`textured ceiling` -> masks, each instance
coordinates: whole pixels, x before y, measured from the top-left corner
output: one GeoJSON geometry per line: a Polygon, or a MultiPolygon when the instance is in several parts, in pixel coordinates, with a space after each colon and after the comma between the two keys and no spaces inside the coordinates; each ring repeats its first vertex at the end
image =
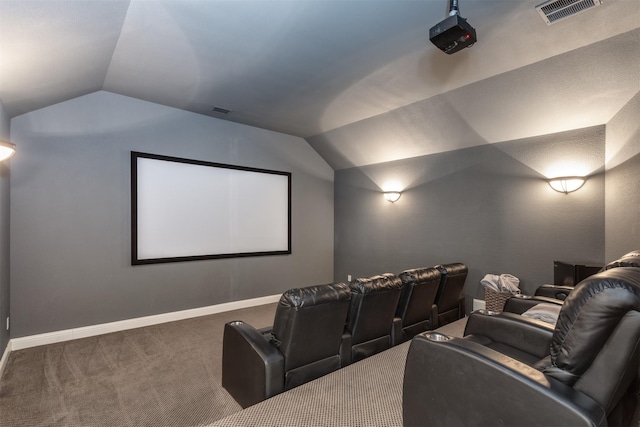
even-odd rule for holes
{"type": "Polygon", "coordinates": [[[640,0],[608,0],[600,6],[548,27],[534,9],[540,0],[460,0],[461,13],[478,31],[478,44],[449,57],[428,42],[428,28],[446,17],[448,0],[91,0],[0,0],[0,99],[11,117],[100,90],[104,90],[190,111],[303,137],[336,169],[357,166],[606,123],[640,88],[640,0]],[[212,112],[214,106],[232,110],[226,117],[212,112]]]}

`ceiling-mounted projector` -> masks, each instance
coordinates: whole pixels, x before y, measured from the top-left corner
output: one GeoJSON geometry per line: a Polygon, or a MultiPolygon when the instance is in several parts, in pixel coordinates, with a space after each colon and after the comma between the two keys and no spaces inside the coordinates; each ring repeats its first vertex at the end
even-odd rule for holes
{"type": "Polygon", "coordinates": [[[452,54],[464,48],[472,46],[477,40],[475,29],[463,18],[459,15],[458,4],[458,0],[450,0],[449,12],[449,16],[444,20],[429,29],[430,41],[441,50],[448,54],[452,54]]]}

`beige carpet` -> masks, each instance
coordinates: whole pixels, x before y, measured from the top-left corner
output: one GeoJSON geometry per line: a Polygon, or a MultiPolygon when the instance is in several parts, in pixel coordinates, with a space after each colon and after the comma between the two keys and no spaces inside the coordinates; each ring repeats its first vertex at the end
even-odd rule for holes
{"type": "MultiPolygon", "coordinates": [[[[328,426],[401,425],[401,391],[402,375],[408,344],[399,346],[325,377],[273,398],[244,411],[221,386],[221,367],[223,327],[227,321],[242,320],[258,328],[272,325],[276,304],[268,305],[213,315],[12,352],[0,382],[0,427],[136,427],[140,426],[167,427],[266,425],[319,425],[328,426]]],[[[462,333],[462,327],[449,333],[456,336],[462,333]]]]}
{"type": "Polygon", "coordinates": [[[0,427],[62,426],[103,426],[107,427],[168,426],[201,426],[242,410],[221,386],[221,367],[223,324],[233,320],[243,320],[257,327],[272,325],[276,303],[268,305],[213,315],[12,352],[0,382],[0,427]]]}

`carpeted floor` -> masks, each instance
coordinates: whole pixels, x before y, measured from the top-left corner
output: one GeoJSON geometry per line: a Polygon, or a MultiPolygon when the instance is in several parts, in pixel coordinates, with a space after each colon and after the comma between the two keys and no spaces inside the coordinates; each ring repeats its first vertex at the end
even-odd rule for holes
{"type": "MultiPolygon", "coordinates": [[[[242,411],[240,407],[221,386],[221,369],[223,326],[227,321],[242,320],[258,328],[272,325],[276,303],[257,307],[22,350],[12,352],[0,382],[0,427],[130,427],[147,426],[160,427],[301,425],[308,426],[384,426],[401,425],[401,393],[404,364],[409,343],[401,345],[242,411]]],[[[465,324],[447,325],[450,335],[461,336],[465,324]]]]}
{"type": "Polygon", "coordinates": [[[103,426],[107,427],[168,426],[202,426],[240,411],[240,407],[220,385],[223,324],[233,320],[243,320],[259,328],[272,325],[276,304],[262,306],[55,344],[11,352],[0,383],[0,426],[7,427],[56,426],[103,426]]]}
{"type": "MultiPolygon", "coordinates": [[[[221,386],[221,370],[223,327],[227,321],[242,320],[258,328],[272,325],[276,303],[251,308],[12,352],[0,382],[0,427],[205,427],[266,427],[295,426],[313,427],[402,426],[402,387],[405,361],[410,342],[402,344],[243,410],[221,386]]],[[[466,318],[438,329],[443,334],[462,337],[466,318]]]]}

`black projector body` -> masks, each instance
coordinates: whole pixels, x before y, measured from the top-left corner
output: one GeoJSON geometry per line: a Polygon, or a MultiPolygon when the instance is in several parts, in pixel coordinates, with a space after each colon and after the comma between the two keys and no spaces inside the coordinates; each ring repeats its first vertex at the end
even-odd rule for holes
{"type": "Polygon", "coordinates": [[[452,54],[464,48],[469,47],[477,41],[475,29],[467,23],[465,19],[456,14],[449,17],[432,27],[429,31],[430,41],[441,50],[448,54],[452,54]]]}

